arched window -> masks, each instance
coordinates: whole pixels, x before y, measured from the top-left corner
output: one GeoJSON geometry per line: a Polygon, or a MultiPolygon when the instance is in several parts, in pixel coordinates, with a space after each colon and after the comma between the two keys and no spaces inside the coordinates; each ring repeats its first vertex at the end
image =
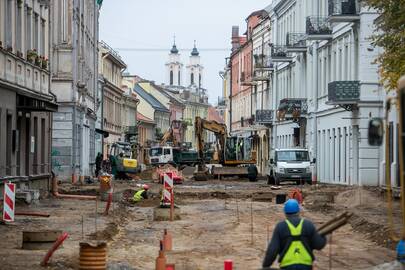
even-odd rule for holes
{"type": "Polygon", "coordinates": [[[178,84],[180,87],[181,83],[181,74],[179,70],[178,72],[178,84]]]}
{"type": "Polygon", "coordinates": [[[171,69],[170,74],[170,85],[173,85],[173,72],[171,69]]]}
{"type": "Polygon", "coordinates": [[[191,73],[191,77],[190,82],[191,80],[191,85],[195,84],[194,83],[194,75],[195,74],[191,73]]]}
{"type": "Polygon", "coordinates": [[[199,75],[199,87],[201,87],[202,83],[201,78],[202,78],[200,73],[199,75]]]}

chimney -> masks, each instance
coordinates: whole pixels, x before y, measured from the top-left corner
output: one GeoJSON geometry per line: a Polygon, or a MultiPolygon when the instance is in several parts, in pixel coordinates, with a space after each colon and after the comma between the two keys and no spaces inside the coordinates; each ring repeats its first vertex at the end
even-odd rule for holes
{"type": "Polygon", "coordinates": [[[239,40],[239,26],[233,26],[232,29],[232,51],[234,51],[239,48],[240,45],[239,40]]]}

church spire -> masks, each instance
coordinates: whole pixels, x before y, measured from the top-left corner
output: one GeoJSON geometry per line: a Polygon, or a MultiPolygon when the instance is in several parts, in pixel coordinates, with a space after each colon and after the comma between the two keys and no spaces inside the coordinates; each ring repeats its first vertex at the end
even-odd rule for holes
{"type": "Polygon", "coordinates": [[[199,56],[199,52],[196,47],[196,40],[194,40],[194,47],[191,53],[191,56],[199,56]]]}
{"type": "Polygon", "coordinates": [[[179,52],[176,45],[175,34],[173,37],[173,45],[171,50],[169,51],[173,54],[178,54],[179,52]]]}

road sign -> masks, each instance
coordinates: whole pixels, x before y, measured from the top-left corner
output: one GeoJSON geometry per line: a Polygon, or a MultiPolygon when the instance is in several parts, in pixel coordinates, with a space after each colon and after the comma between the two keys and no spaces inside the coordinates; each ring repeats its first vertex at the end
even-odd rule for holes
{"type": "Polygon", "coordinates": [[[3,220],[7,222],[12,222],[14,221],[15,203],[15,184],[9,183],[5,183],[4,188],[4,193],[3,216],[3,220]]]}

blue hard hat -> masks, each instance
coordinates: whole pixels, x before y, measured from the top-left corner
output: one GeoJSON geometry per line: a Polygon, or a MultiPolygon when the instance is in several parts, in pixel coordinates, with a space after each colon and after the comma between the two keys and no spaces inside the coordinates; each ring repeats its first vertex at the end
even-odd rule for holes
{"type": "Polygon", "coordinates": [[[299,204],[297,200],[293,199],[289,199],[285,204],[284,206],[284,210],[285,214],[294,214],[299,212],[300,210],[299,204]]]}
{"type": "Polygon", "coordinates": [[[404,263],[405,261],[405,242],[404,240],[400,240],[398,244],[396,249],[397,253],[397,260],[402,263],[404,263]]]}

